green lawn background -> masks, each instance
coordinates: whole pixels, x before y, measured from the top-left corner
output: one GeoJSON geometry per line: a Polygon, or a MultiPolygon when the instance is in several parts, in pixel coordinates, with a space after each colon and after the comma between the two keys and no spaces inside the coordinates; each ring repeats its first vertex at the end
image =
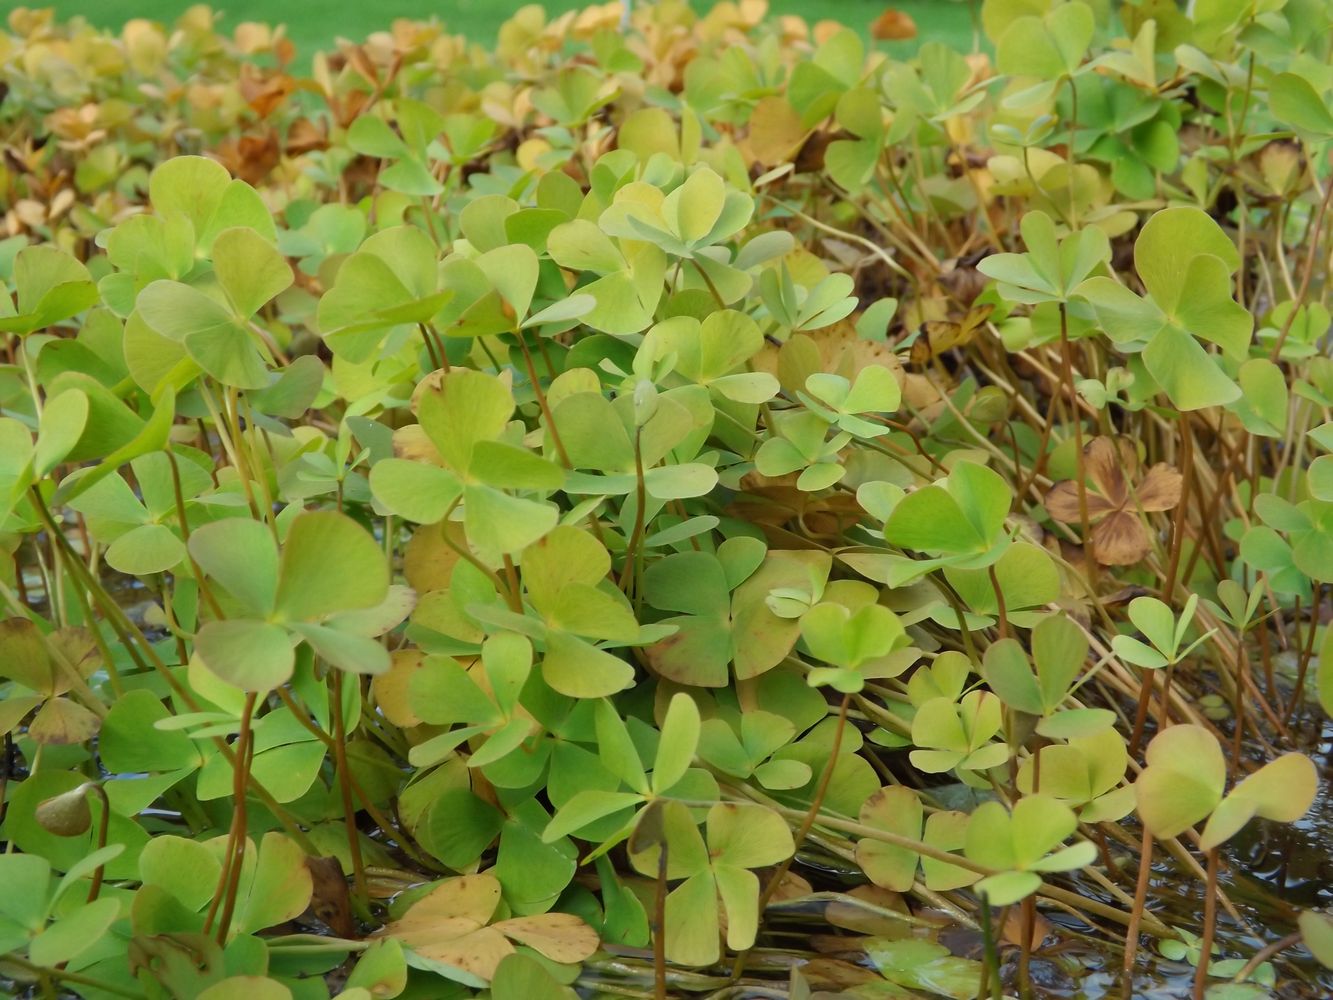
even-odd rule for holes
{"type": "MultiPolygon", "coordinates": [[[[331,47],[337,37],[356,39],[388,26],[395,17],[439,18],[450,30],[482,43],[492,43],[500,24],[531,0],[220,0],[212,5],[223,12],[223,25],[228,28],[245,21],[284,23],[299,53],[298,61],[307,65],[312,51],[331,47]]],[[[917,23],[919,36],[915,43],[895,43],[890,50],[905,53],[925,41],[940,41],[965,51],[973,44],[968,0],[898,0],[888,5],[881,0],[769,0],[772,14],[798,14],[811,21],[834,18],[865,34],[871,22],[889,5],[910,14],[917,23]]],[[[129,19],[143,16],[168,23],[193,4],[188,0],[31,0],[30,6],[52,6],[61,18],[79,15],[100,26],[117,28],[129,19]]],[[[583,0],[545,0],[543,6],[553,14],[589,5],[583,0]]],[[[702,11],[711,6],[713,0],[690,0],[702,11]]],[[[0,0],[0,9],[9,5],[0,0]]]]}

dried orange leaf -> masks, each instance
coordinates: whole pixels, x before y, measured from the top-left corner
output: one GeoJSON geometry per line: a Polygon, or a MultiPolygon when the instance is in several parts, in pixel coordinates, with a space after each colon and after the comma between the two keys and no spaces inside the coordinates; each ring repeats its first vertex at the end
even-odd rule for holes
{"type": "Polygon", "coordinates": [[[917,27],[911,16],[900,10],[893,8],[886,8],[872,24],[871,29],[871,36],[877,40],[896,41],[909,40],[917,36],[917,27]]]}
{"type": "Polygon", "coordinates": [[[563,963],[578,963],[593,954],[601,943],[595,931],[574,914],[547,913],[489,923],[500,902],[501,887],[497,877],[485,872],[447,880],[411,906],[401,918],[376,933],[394,938],[423,959],[449,966],[488,983],[502,960],[515,951],[510,938],[536,950],[551,960],[563,963]]]}

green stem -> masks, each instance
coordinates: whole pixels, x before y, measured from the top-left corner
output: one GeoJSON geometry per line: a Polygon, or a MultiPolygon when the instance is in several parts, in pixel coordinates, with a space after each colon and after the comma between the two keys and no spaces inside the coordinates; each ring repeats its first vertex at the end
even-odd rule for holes
{"type": "Polygon", "coordinates": [[[130,1000],[143,1000],[145,995],[141,992],[131,992],[111,983],[105,982],[94,977],[60,968],[47,968],[31,962],[10,951],[2,957],[3,964],[15,966],[36,976],[94,988],[99,991],[130,1000]]]}
{"type": "Polygon", "coordinates": [[[220,947],[225,946],[236,902],[246,849],[248,827],[246,803],[246,790],[251,750],[252,730],[251,723],[258,695],[252,692],[246,695],[240,722],[240,729],[236,746],[236,758],[233,764],[233,814],[222,868],[219,875],[219,882],[205,919],[204,928],[205,934],[211,932],[217,919],[216,939],[220,947]],[[222,913],[218,919],[219,906],[222,913]]]}
{"type": "Polygon", "coordinates": [[[335,769],[343,808],[345,829],[352,866],[355,891],[359,900],[364,903],[368,897],[359,834],[356,824],[355,809],[346,754],[347,737],[342,700],[343,673],[335,668],[331,677],[331,711],[334,728],[332,746],[335,762],[335,769]]]}
{"type": "Polygon", "coordinates": [[[1204,1000],[1208,979],[1208,969],[1211,963],[1211,955],[1216,925],[1217,893],[1217,881],[1219,862],[1219,849],[1215,847],[1207,851],[1207,869],[1205,890],[1203,931],[1200,946],[1200,958],[1196,970],[1193,989],[1193,1000],[1204,1000]]]}
{"type": "MultiPolygon", "coordinates": [[[[820,816],[820,811],[838,762],[851,699],[851,693],[845,693],[841,700],[829,754],[809,808],[805,813],[793,839],[794,845],[792,853],[778,868],[769,879],[758,901],[757,910],[761,924],[766,908],[788,872],[811,830],[820,816]]],[[[732,969],[731,982],[737,981],[743,972],[750,948],[738,955],[732,969]]]]}

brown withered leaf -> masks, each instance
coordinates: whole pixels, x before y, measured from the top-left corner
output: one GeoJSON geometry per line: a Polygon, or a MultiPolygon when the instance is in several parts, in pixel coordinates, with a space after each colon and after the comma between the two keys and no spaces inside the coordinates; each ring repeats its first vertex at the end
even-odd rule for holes
{"type": "Polygon", "coordinates": [[[810,135],[800,148],[794,162],[794,169],[796,173],[816,173],[824,169],[826,153],[829,146],[834,139],[834,135],[827,131],[819,130],[810,135]]]}
{"type": "Polygon", "coordinates": [[[312,894],[310,912],[339,936],[343,938],[355,938],[357,934],[353,918],[347,881],[337,857],[317,857],[306,856],[304,860],[312,880],[312,894]]]}
{"type": "Polygon", "coordinates": [[[750,117],[748,140],[749,149],[756,161],[766,167],[789,161],[804,142],[809,131],[803,127],[799,115],[786,99],[780,96],[771,96],[761,99],[755,106],[750,117]]]}
{"type": "Polygon", "coordinates": [[[397,869],[375,867],[366,869],[367,892],[371,899],[391,899],[406,890],[422,883],[423,877],[418,873],[397,869]]]}
{"type": "Polygon", "coordinates": [[[912,913],[902,894],[870,884],[855,887],[841,895],[840,899],[830,903],[825,912],[826,919],[836,927],[866,935],[892,937],[901,933],[904,926],[903,921],[888,915],[884,911],[905,914],[912,913]]]}
{"type": "Polygon", "coordinates": [[[345,93],[337,96],[331,96],[327,98],[330,108],[338,125],[344,128],[348,127],[356,118],[360,116],[370,102],[372,95],[360,90],[350,90],[345,93]]]}
{"type": "Polygon", "coordinates": [[[797,477],[795,473],[780,477],[765,477],[756,472],[746,473],[741,482],[742,491],[728,507],[729,512],[760,525],[778,527],[798,520],[811,535],[836,537],[859,520],[862,512],[854,496],[847,494],[822,495],[798,489],[795,484],[797,477]]]}
{"type": "Polygon", "coordinates": [[[861,338],[856,329],[856,315],[820,329],[793,334],[781,347],[768,342],[752,361],[755,370],[773,374],[787,391],[803,390],[807,376],[816,372],[832,373],[851,380],[867,366],[878,365],[890,369],[901,384],[905,378],[902,361],[887,343],[861,338]]]}
{"type": "Polygon", "coordinates": [[[244,135],[222,142],[213,152],[213,156],[220,162],[236,177],[252,185],[258,185],[279,162],[281,154],[276,131],[270,127],[258,135],[244,135]]]}
{"type": "Polygon", "coordinates": [[[894,41],[909,40],[917,36],[917,28],[915,22],[910,15],[900,10],[891,7],[885,9],[871,25],[871,35],[875,40],[894,41]]]}
{"type": "MultiPolygon", "coordinates": [[[[1024,926],[1024,915],[1021,907],[1011,907],[1008,911],[1007,917],[1001,929],[1001,939],[1016,946],[1022,946],[1024,926]]],[[[1051,924],[1039,913],[1035,913],[1032,928],[1032,937],[1029,947],[1034,948],[1038,947],[1051,935],[1051,924]]]]}
{"type": "Polygon", "coordinates": [[[912,345],[910,359],[918,367],[923,367],[936,357],[954,348],[965,346],[974,338],[978,330],[982,329],[994,308],[990,303],[972,308],[960,320],[927,321],[923,326],[921,333],[912,345]]]}
{"type": "Polygon", "coordinates": [[[949,387],[941,383],[940,378],[934,371],[924,373],[907,373],[903,385],[903,398],[909,408],[921,414],[922,420],[928,423],[944,408],[943,404],[944,394],[949,387]]]}
{"type": "Polygon", "coordinates": [[[936,280],[957,302],[969,307],[986,287],[989,279],[978,271],[976,266],[985,255],[980,253],[974,253],[963,257],[949,259],[941,262],[941,270],[936,280]]]}
{"type": "MultiPolygon", "coordinates": [[[[801,965],[801,971],[812,987],[822,990],[840,990],[871,983],[883,982],[882,978],[870,970],[846,961],[821,957],[811,959],[801,965]]],[[[842,938],[843,948],[849,948],[850,944],[848,939],[842,938]]]]}
{"type": "Polygon", "coordinates": [[[521,943],[553,961],[568,964],[581,962],[591,956],[601,944],[597,933],[580,918],[572,914],[544,913],[490,923],[500,902],[501,886],[494,876],[486,872],[449,879],[413,904],[400,918],[375,933],[378,937],[392,937],[423,958],[453,966],[489,982],[502,960],[515,952],[513,941],[521,943]]]}
{"type": "MultiPolygon", "coordinates": [[[[1085,499],[1088,522],[1094,526],[1090,534],[1092,553],[1097,562],[1106,565],[1131,565],[1141,560],[1151,549],[1151,540],[1139,514],[1170,510],[1180,502],[1183,476],[1172,467],[1162,463],[1152,466],[1136,487],[1130,481],[1137,476],[1139,463],[1133,443],[1125,438],[1118,438],[1096,437],[1084,447],[1084,466],[1087,478],[1085,499]]],[[[1078,485],[1074,480],[1065,480],[1054,485],[1044,500],[1050,517],[1065,523],[1076,524],[1082,521],[1078,485]]]]}
{"type": "Polygon", "coordinates": [[[239,82],[240,94],[259,118],[265,118],[278,108],[297,87],[297,80],[284,72],[269,72],[255,68],[250,64],[243,64],[239,82]]]}
{"type": "Polygon", "coordinates": [[[802,899],[811,895],[814,891],[810,882],[800,875],[787,871],[783,876],[772,896],[772,902],[780,902],[797,899],[802,899]]]}
{"type": "Polygon", "coordinates": [[[289,127],[286,136],[285,149],[286,155],[293,156],[328,148],[328,138],[324,128],[305,117],[294,119],[289,127]]]}
{"type": "Polygon", "coordinates": [[[74,150],[82,149],[98,141],[105,136],[105,129],[99,128],[100,110],[99,104],[89,102],[77,108],[70,106],[58,109],[47,116],[45,122],[46,128],[61,141],[62,148],[74,150]]]}

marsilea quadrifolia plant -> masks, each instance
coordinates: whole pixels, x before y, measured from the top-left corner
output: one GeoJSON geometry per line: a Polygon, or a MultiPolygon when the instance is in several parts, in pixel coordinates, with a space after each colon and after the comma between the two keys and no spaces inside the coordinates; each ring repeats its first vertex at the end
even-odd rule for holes
{"type": "Polygon", "coordinates": [[[960,997],[1105,995],[1322,998],[1333,987],[1327,815],[1303,822],[1325,778],[1333,657],[1326,586],[1333,583],[1333,360],[1330,356],[1331,10],[1323,1],[984,0],[972,54],[931,44],[895,59],[839,25],[768,17],[760,0],[717,4],[706,17],[666,0],[564,15],[520,10],[490,52],[415,22],[319,56],[301,76],[281,32],[249,24],[224,37],[201,7],[171,28],[136,20],[115,35],[18,9],[0,38],[0,279],[0,677],[4,815],[0,835],[0,989],[25,996],[184,998],[960,997]]]}

